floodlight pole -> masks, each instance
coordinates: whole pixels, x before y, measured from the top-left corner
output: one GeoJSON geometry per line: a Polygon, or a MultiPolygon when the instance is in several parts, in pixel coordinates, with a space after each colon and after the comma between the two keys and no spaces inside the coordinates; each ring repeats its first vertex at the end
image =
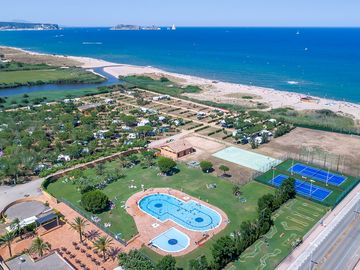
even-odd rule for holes
{"type": "Polygon", "coordinates": [[[312,185],[313,181],[314,180],[310,179],[310,199],[312,196],[312,185]]]}
{"type": "Polygon", "coordinates": [[[328,171],[326,181],[326,186],[328,186],[329,172],[329,168],[328,171]]]}
{"type": "Polygon", "coordinates": [[[273,167],[272,166],[273,174],[272,181],[272,185],[274,185],[274,179],[275,175],[274,177],[275,172],[275,168],[273,167]]]}

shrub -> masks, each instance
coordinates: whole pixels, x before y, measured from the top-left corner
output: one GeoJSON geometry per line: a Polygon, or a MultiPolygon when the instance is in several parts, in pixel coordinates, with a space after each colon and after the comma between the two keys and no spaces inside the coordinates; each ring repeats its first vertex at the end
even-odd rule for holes
{"type": "Polygon", "coordinates": [[[164,157],[160,157],[158,161],[158,166],[161,172],[167,174],[171,172],[175,167],[176,166],[176,162],[169,158],[164,157]]]}
{"type": "Polygon", "coordinates": [[[202,170],[202,171],[207,173],[211,171],[213,166],[213,164],[209,161],[202,161],[200,162],[200,166],[202,170]]]}
{"type": "Polygon", "coordinates": [[[88,211],[93,213],[97,213],[103,211],[108,205],[109,200],[106,194],[98,190],[94,190],[86,193],[82,195],[81,199],[81,203],[84,208],[88,211]]]}

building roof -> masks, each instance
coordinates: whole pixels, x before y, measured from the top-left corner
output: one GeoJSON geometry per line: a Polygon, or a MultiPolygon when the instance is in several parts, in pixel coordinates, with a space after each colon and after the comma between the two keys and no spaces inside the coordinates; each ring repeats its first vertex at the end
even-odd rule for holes
{"type": "Polygon", "coordinates": [[[20,256],[6,262],[6,264],[10,270],[15,270],[19,269],[26,270],[40,270],[38,269],[45,270],[74,270],[74,269],[65,259],[61,257],[58,253],[55,252],[51,254],[40,259],[36,261],[33,261],[28,255],[24,254],[20,256]]]}
{"type": "Polygon", "coordinates": [[[84,111],[97,108],[98,107],[104,104],[100,103],[92,103],[90,104],[86,104],[78,107],[78,108],[80,111],[84,111]]]}
{"type": "Polygon", "coordinates": [[[193,148],[193,147],[188,141],[184,140],[178,140],[173,142],[172,142],[168,144],[162,146],[161,148],[169,148],[175,152],[181,152],[188,149],[193,148]]]}
{"type": "Polygon", "coordinates": [[[50,211],[49,211],[45,213],[43,213],[37,216],[37,220],[36,221],[38,225],[40,225],[52,220],[56,219],[57,217],[56,213],[52,210],[50,211]]]}

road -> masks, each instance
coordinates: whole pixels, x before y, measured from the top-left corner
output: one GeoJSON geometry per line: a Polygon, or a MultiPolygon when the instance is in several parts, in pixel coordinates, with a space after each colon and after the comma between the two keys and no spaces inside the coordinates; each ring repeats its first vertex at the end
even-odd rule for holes
{"type": "Polygon", "coordinates": [[[360,244],[360,215],[355,213],[360,210],[360,193],[357,192],[352,201],[347,206],[345,211],[334,218],[335,224],[327,225],[325,230],[312,242],[304,254],[306,258],[301,264],[300,268],[294,267],[293,269],[307,270],[310,269],[340,270],[353,269],[357,263],[356,254],[359,250],[360,244]]]}
{"type": "Polygon", "coordinates": [[[327,247],[325,253],[319,256],[319,264],[314,268],[324,270],[353,270],[360,258],[360,216],[357,216],[341,233],[340,231],[337,238],[333,244],[327,247]]]}
{"type": "Polygon", "coordinates": [[[38,196],[42,194],[40,187],[43,180],[44,179],[39,179],[23,184],[19,184],[15,186],[0,186],[0,211],[6,206],[10,203],[16,200],[23,198],[28,195],[32,197],[34,196],[38,196]]]}

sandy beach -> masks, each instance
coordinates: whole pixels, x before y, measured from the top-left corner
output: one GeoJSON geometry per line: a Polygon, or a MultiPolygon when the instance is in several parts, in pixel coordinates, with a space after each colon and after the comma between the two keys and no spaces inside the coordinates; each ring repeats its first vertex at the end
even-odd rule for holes
{"type": "Polygon", "coordinates": [[[104,67],[104,71],[116,77],[120,76],[137,75],[146,75],[157,78],[164,76],[180,84],[187,85],[198,85],[203,91],[200,93],[186,95],[195,99],[212,101],[222,103],[236,104],[248,106],[255,106],[258,102],[268,106],[267,110],[274,108],[286,107],[290,107],[296,110],[314,110],[327,109],[343,115],[352,117],[360,122],[360,104],[316,97],[310,97],[304,94],[277,90],[270,88],[231,83],[219,81],[213,81],[209,79],[193,76],[169,72],[150,66],[139,66],[115,63],[93,58],[72,56],[53,55],[37,53],[16,48],[6,47],[0,47],[0,49],[11,50],[8,55],[12,55],[16,60],[15,53],[29,54],[38,58],[42,61],[47,59],[51,62],[57,59],[60,64],[81,66],[86,69],[104,67]],[[243,96],[251,96],[251,99],[244,99],[243,96]]]}
{"type": "MultiPolygon", "coordinates": [[[[203,78],[181,74],[173,73],[152,67],[146,66],[120,65],[111,64],[117,66],[105,67],[104,71],[114,76],[141,75],[147,75],[158,78],[165,76],[178,83],[185,85],[196,85],[203,89],[202,93],[192,94],[185,94],[188,96],[196,99],[212,101],[222,103],[245,105],[252,105],[248,103],[264,103],[270,107],[267,109],[285,107],[290,107],[296,110],[315,110],[326,109],[331,110],[340,114],[350,116],[357,120],[360,120],[360,104],[315,97],[311,97],[313,101],[301,101],[309,96],[303,94],[276,90],[275,89],[253,86],[211,80],[203,78]],[[243,99],[242,96],[252,96],[252,100],[243,99]]],[[[84,61],[84,67],[88,67],[90,63],[84,57],[83,59],[75,58],[79,61],[84,61]]],[[[97,62],[98,66],[102,63],[97,62]]]]}

